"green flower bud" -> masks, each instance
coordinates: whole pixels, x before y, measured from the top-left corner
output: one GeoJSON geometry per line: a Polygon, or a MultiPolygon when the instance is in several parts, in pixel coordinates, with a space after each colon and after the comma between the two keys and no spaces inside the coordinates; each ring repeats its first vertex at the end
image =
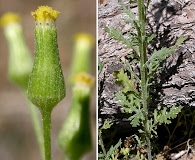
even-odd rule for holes
{"type": "Polygon", "coordinates": [[[1,17],[0,22],[1,25],[4,29],[4,33],[8,43],[9,47],[9,53],[8,72],[8,76],[9,80],[18,86],[23,90],[26,90],[27,88],[28,81],[29,75],[32,69],[32,58],[30,54],[29,50],[24,40],[24,38],[22,28],[20,24],[20,16],[14,13],[8,12],[1,17]]]}
{"type": "Polygon", "coordinates": [[[30,75],[28,89],[28,97],[32,103],[36,105],[41,111],[51,112],[54,106],[62,100],[65,96],[65,88],[64,79],[61,67],[59,56],[58,46],[57,39],[57,30],[55,25],[55,21],[59,12],[54,10],[47,6],[41,6],[34,12],[32,14],[35,20],[35,56],[34,65],[32,71],[30,75]]]}
{"type": "MultiPolygon", "coordinates": [[[[28,84],[29,74],[31,73],[33,62],[32,63],[32,58],[26,45],[23,35],[22,28],[20,24],[20,16],[14,13],[8,12],[1,17],[0,22],[1,26],[3,26],[5,35],[9,46],[9,53],[10,51],[8,66],[8,75],[10,80],[25,92],[25,99],[26,97],[26,92],[28,84]]],[[[31,104],[33,103],[28,102],[31,116],[32,120],[32,124],[34,128],[35,134],[36,135],[39,146],[42,159],[44,159],[44,155],[43,138],[41,127],[39,122],[39,118],[35,106],[31,104]]]]}
{"type": "Polygon", "coordinates": [[[58,142],[60,147],[68,157],[69,159],[74,160],[78,160],[87,152],[92,148],[92,144],[90,128],[90,99],[91,89],[94,83],[94,79],[92,77],[85,73],[78,73],[74,78],[75,82],[73,87],[72,90],[73,90],[72,105],[70,111],[66,120],[63,126],[58,138],[58,142]]]}
{"type": "Polygon", "coordinates": [[[89,73],[90,71],[91,61],[91,57],[90,53],[94,44],[94,39],[90,34],[84,33],[79,33],[75,35],[74,40],[74,47],[73,54],[74,52],[73,59],[71,69],[71,75],[69,79],[69,83],[71,84],[75,81],[73,79],[75,75],[81,72],[84,72],[89,73]]]}

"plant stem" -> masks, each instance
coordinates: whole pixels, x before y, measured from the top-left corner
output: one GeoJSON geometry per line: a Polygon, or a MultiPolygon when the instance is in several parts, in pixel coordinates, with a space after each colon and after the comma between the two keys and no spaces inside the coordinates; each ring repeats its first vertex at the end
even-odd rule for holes
{"type": "Polygon", "coordinates": [[[140,26],[138,31],[139,43],[140,61],[141,83],[141,87],[142,91],[141,95],[143,103],[144,113],[145,118],[144,123],[144,129],[146,133],[145,138],[146,138],[147,146],[147,151],[148,159],[151,160],[152,160],[151,151],[150,133],[148,125],[148,109],[149,111],[148,104],[148,99],[149,93],[147,83],[147,69],[145,66],[145,64],[147,60],[146,49],[147,49],[146,34],[145,30],[146,22],[146,12],[143,0],[137,0],[138,7],[138,11],[139,25],[140,26]]]}
{"type": "Polygon", "coordinates": [[[98,134],[99,136],[99,140],[100,142],[99,143],[102,149],[104,155],[106,158],[106,149],[105,149],[103,140],[102,135],[102,131],[100,130],[98,134]]]}
{"type": "Polygon", "coordinates": [[[43,160],[44,160],[44,147],[43,143],[44,143],[42,130],[41,127],[39,120],[38,114],[36,106],[35,106],[30,102],[28,100],[28,104],[30,111],[32,122],[32,123],[34,130],[36,136],[40,151],[41,157],[43,160]]]}
{"type": "Polygon", "coordinates": [[[44,138],[45,154],[45,160],[51,160],[51,112],[44,111],[40,112],[42,113],[43,127],[44,134],[44,138]]]}

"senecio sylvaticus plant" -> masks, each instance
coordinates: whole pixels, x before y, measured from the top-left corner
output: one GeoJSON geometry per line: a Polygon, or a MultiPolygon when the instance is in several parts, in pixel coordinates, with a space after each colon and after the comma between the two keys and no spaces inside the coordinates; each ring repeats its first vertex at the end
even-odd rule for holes
{"type": "MultiPolygon", "coordinates": [[[[145,159],[152,160],[152,145],[151,140],[157,136],[157,126],[163,124],[167,124],[171,123],[171,119],[176,118],[179,112],[181,112],[182,106],[173,106],[169,108],[165,107],[159,108],[154,109],[150,108],[151,98],[150,91],[151,87],[154,83],[154,79],[160,71],[160,64],[177,49],[177,47],[186,39],[183,37],[179,37],[175,45],[169,48],[163,47],[159,50],[154,50],[148,58],[148,44],[150,44],[155,35],[147,34],[146,31],[146,18],[148,7],[150,3],[150,0],[145,1],[141,0],[137,0],[138,10],[137,16],[132,11],[124,5],[122,1],[119,1],[123,9],[123,12],[127,14],[127,18],[124,19],[126,23],[130,23],[132,27],[127,34],[128,38],[124,36],[121,30],[117,28],[111,27],[105,27],[105,30],[109,35],[111,37],[118,41],[122,42],[126,47],[131,49],[134,51],[128,55],[129,61],[131,61],[134,66],[139,66],[139,73],[135,72],[131,66],[130,63],[122,61],[124,65],[123,69],[120,70],[113,73],[115,77],[116,83],[122,86],[121,90],[115,94],[118,101],[120,105],[124,107],[123,112],[128,113],[131,115],[129,118],[131,126],[136,127],[138,132],[132,137],[136,140],[138,148],[137,153],[135,156],[139,159],[145,159]],[[126,73],[129,72],[130,76],[126,73]]],[[[99,144],[102,150],[99,154],[99,159],[117,159],[119,155],[124,155],[125,158],[132,158],[133,156],[130,148],[124,148],[121,152],[117,154],[118,147],[122,144],[120,140],[114,147],[112,146],[109,151],[106,151],[102,137],[102,130],[108,128],[113,124],[109,121],[105,121],[104,125],[99,129],[99,144]]]]}

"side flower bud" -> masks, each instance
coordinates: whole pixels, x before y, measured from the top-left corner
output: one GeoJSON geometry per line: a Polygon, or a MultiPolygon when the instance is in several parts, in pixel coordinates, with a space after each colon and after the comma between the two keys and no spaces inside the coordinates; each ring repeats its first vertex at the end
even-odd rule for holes
{"type": "Polygon", "coordinates": [[[90,101],[91,89],[94,83],[94,78],[89,75],[85,73],[78,73],[74,78],[74,85],[72,89],[73,94],[72,101],[72,105],[69,112],[68,116],[60,132],[58,139],[59,145],[64,152],[68,157],[69,159],[73,160],[77,160],[92,148],[92,144],[90,126],[90,101]]]}
{"type": "Polygon", "coordinates": [[[76,34],[74,38],[73,58],[72,62],[71,71],[69,79],[69,83],[72,84],[73,84],[74,80],[73,79],[75,75],[81,72],[84,72],[88,73],[90,72],[91,62],[91,54],[90,54],[93,47],[95,41],[94,38],[90,34],[84,33],[81,32],[81,33],[76,34]]]}
{"type": "Polygon", "coordinates": [[[21,88],[21,89],[26,91],[28,82],[29,75],[31,71],[32,67],[32,58],[30,54],[29,50],[25,42],[22,29],[20,22],[20,17],[17,13],[8,12],[3,15],[0,20],[0,25],[3,27],[5,36],[8,43],[9,51],[8,71],[8,77],[10,80],[12,82],[21,88]]]}

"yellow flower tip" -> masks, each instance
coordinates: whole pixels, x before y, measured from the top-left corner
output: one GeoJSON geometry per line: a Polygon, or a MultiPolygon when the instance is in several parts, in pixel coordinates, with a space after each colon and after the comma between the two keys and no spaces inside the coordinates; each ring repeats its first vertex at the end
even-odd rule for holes
{"type": "Polygon", "coordinates": [[[76,85],[77,84],[86,85],[86,86],[91,87],[94,85],[94,81],[95,81],[93,76],[90,75],[86,73],[82,72],[83,73],[77,73],[79,74],[75,75],[73,79],[76,85]]]}
{"type": "Polygon", "coordinates": [[[10,12],[8,12],[4,14],[0,19],[0,26],[4,27],[5,26],[10,23],[13,23],[21,21],[20,20],[20,16],[18,14],[10,12]]]}
{"type": "Polygon", "coordinates": [[[80,32],[82,33],[77,33],[74,38],[75,42],[90,45],[88,46],[92,46],[95,42],[95,38],[91,35],[87,33],[82,32],[84,33],[80,32]]]}
{"type": "Polygon", "coordinates": [[[60,12],[57,11],[52,9],[51,7],[47,6],[39,6],[37,10],[35,12],[31,12],[31,15],[34,17],[35,21],[39,21],[40,22],[44,21],[49,20],[55,21],[60,12]]]}

